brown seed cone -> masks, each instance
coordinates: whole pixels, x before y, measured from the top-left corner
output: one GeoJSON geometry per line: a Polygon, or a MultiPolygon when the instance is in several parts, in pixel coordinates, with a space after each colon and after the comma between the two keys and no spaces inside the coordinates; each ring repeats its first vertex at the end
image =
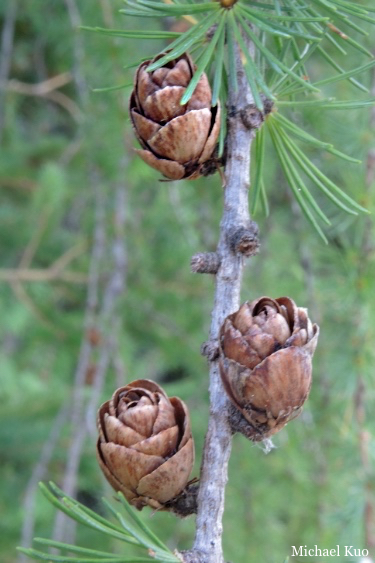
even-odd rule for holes
{"type": "Polygon", "coordinates": [[[130,98],[130,115],[136,135],[142,147],[137,153],[148,164],[172,180],[198,178],[204,170],[204,166],[211,158],[215,148],[220,128],[220,105],[211,108],[211,90],[206,74],[202,75],[192,96],[187,104],[179,105],[196,68],[189,55],[185,54],[152,72],[147,72],[147,67],[164,55],[162,55],[141,64],[136,73],[134,89],[130,98]]]}
{"type": "Polygon", "coordinates": [[[255,441],[263,440],[282,429],[286,423],[299,415],[311,388],[312,368],[312,358],[318,339],[319,327],[308,318],[306,309],[297,307],[292,299],[285,297],[274,299],[263,297],[252,302],[243,304],[238,311],[228,316],[222,326],[220,334],[220,371],[223,383],[228,396],[249,424],[245,434],[255,441]]]}
{"type": "Polygon", "coordinates": [[[191,431],[189,413],[183,401],[176,397],[169,398],[160,386],[149,380],[137,380],[117,390],[110,401],[105,402],[99,409],[97,423],[99,434],[97,446],[97,458],[104,475],[115,490],[121,491],[130,503],[140,510],[147,505],[157,509],[163,508],[165,504],[182,492],[188,481],[194,462],[194,445],[191,431]]]}

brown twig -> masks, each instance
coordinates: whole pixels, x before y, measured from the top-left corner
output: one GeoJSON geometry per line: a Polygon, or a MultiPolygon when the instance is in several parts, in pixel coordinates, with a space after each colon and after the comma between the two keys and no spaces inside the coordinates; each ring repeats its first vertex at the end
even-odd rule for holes
{"type": "Polygon", "coordinates": [[[60,74],[38,83],[31,84],[22,82],[15,79],[10,80],[5,83],[5,88],[11,91],[23,94],[39,96],[44,96],[65,85],[72,81],[72,76],[70,72],[65,72],[60,74]]]}
{"type": "Polygon", "coordinates": [[[85,284],[88,282],[88,278],[87,274],[73,271],[60,271],[62,270],[51,267],[46,269],[28,268],[23,269],[19,268],[13,269],[0,269],[0,281],[11,283],[16,282],[43,282],[60,281],[70,283],[85,284]]]}
{"type": "Polygon", "coordinates": [[[39,233],[37,232],[36,236],[31,239],[22,256],[19,267],[14,269],[0,269],[0,282],[3,281],[11,283],[18,282],[48,282],[58,280],[73,283],[86,284],[88,279],[87,274],[83,273],[69,271],[65,270],[69,263],[81,254],[87,246],[87,242],[81,242],[69,249],[47,268],[44,269],[30,268],[25,267],[30,264],[40,241],[39,233]]]}
{"type": "Polygon", "coordinates": [[[50,268],[54,271],[61,271],[73,260],[82,254],[87,248],[87,241],[81,241],[69,249],[57,259],[53,263],[50,268]]]}
{"type": "Polygon", "coordinates": [[[82,113],[78,105],[64,93],[57,91],[58,88],[66,84],[72,80],[71,73],[63,73],[40,83],[34,84],[29,84],[13,79],[3,84],[2,89],[12,92],[24,95],[41,97],[50,100],[64,108],[77,122],[82,118],[82,113]]]}

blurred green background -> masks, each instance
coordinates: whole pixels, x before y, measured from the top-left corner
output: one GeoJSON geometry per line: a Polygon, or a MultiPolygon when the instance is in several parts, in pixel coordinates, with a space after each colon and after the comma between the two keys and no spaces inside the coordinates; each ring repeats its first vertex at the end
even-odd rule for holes
{"type": "MultiPolygon", "coordinates": [[[[35,488],[36,481],[51,479],[64,488],[70,475],[79,499],[90,507],[105,512],[99,501],[103,493],[112,498],[95,461],[95,412],[98,405],[109,398],[116,387],[136,378],[153,378],[170,394],[182,397],[190,408],[197,451],[196,476],[208,415],[207,366],[198,349],[208,335],[214,288],[213,277],[190,274],[190,258],[195,252],[215,250],[222,205],[222,189],[219,175],[190,182],[159,183],[159,176],[132,153],[134,142],[127,112],[129,89],[96,94],[91,89],[132,83],[133,68],[123,69],[162,48],[162,43],[119,40],[77,30],[79,25],[137,28],[155,27],[155,22],[127,20],[117,13],[122,3],[109,0],[86,1],[12,0],[0,4],[2,35],[0,110],[0,472],[0,558],[3,563],[17,562],[15,547],[35,536],[74,538],[74,529],[55,519],[56,513],[35,488]]],[[[370,549],[374,558],[375,356],[374,226],[372,216],[349,217],[321,201],[334,226],[327,232],[330,243],[326,247],[298,211],[271,148],[266,155],[270,216],[257,215],[261,233],[261,252],[247,264],[242,291],[243,301],[263,295],[292,297],[299,306],[308,306],[311,319],[321,325],[321,337],[314,361],[314,385],[302,416],[273,438],[275,448],[268,454],[239,435],[234,438],[224,520],[225,559],[237,563],[281,563],[294,546],[333,548],[338,544],[370,549]]],[[[373,212],[375,188],[374,116],[368,111],[307,111],[289,112],[293,119],[322,140],[334,142],[337,148],[362,160],[361,166],[344,162],[327,153],[308,151],[311,159],[357,201],[373,212]]],[[[172,548],[189,549],[194,536],[194,519],[178,520],[170,515],[144,511],[145,520],[172,548]]],[[[78,544],[117,551],[121,546],[80,527],[76,531],[78,544]]],[[[350,83],[340,83],[334,93],[342,99],[354,99],[358,93],[350,83]]],[[[346,69],[363,62],[355,51],[345,57],[346,69]]],[[[330,72],[318,58],[312,70],[315,76],[330,72]]],[[[373,76],[360,77],[371,88],[373,76]]]]}

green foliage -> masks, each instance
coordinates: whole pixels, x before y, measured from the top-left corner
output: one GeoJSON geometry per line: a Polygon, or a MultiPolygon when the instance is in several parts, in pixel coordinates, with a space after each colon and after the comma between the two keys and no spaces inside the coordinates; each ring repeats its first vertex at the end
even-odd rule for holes
{"type": "Polygon", "coordinates": [[[31,549],[17,548],[23,553],[36,560],[61,561],[68,561],[80,563],[93,563],[98,560],[104,563],[141,563],[155,560],[174,563],[180,561],[158,538],[129,505],[121,493],[118,493],[117,497],[126,513],[125,517],[104,499],[107,508],[119,522],[120,526],[114,524],[70,497],[65,495],[52,481],[48,487],[40,483],[41,490],[50,503],[77,522],[95,530],[96,532],[132,545],[147,551],[149,556],[134,557],[128,558],[124,556],[76,546],[42,538],[36,538],[35,542],[43,546],[60,550],[62,554],[53,554],[31,549]],[[78,557],[69,556],[68,553],[75,553],[78,557]]]}
{"type": "MultiPolygon", "coordinates": [[[[362,108],[374,105],[375,99],[339,101],[332,97],[322,99],[322,87],[347,79],[358,89],[368,92],[368,88],[353,77],[372,69],[375,64],[372,54],[363,44],[353,39],[352,34],[368,36],[367,27],[375,22],[371,15],[372,9],[350,2],[334,2],[317,0],[307,6],[300,2],[276,1],[271,5],[240,0],[228,7],[220,2],[171,2],[143,0],[139,2],[126,1],[127,8],[119,11],[127,16],[144,18],[185,17],[193,24],[186,32],[180,33],[148,68],[152,72],[188,50],[195,52],[197,64],[195,73],[181,101],[181,105],[188,102],[203,72],[209,72],[212,76],[213,89],[212,102],[214,106],[221,100],[222,107],[226,107],[228,90],[237,91],[235,43],[239,47],[243,58],[243,68],[252,91],[255,107],[264,110],[263,95],[279,106],[301,107],[305,105],[318,109],[343,109],[362,108]],[[347,45],[372,59],[347,71],[340,66],[337,51],[347,55],[347,45]],[[312,56],[321,55],[328,64],[330,72],[327,78],[312,81],[309,70],[312,56]],[[253,44],[254,54],[248,50],[248,41],[253,44]],[[362,21],[362,27],[354,23],[357,19],[362,21]],[[308,93],[315,97],[306,99],[308,93]],[[344,25],[345,32],[338,27],[344,25]],[[332,68],[338,73],[332,75],[332,68]]],[[[343,154],[328,143],[323,143],[296,126],[279,112],[276,118],[268,118],[267,127],[282,169],[293,194],[307,220],[326,243],[328,239],[320,224],[330,225],[330,221],[322,210],[308,185],[298,171],[298,166],[318,188],[339,208],[350,214],[367,211],[346,195],[338,185],[316,169],[315,165],[289,138],[290,134],[341,157],[356,160],[343,154]]],[[[129,39],[173,39],[175,32],[156,30],[144,31],[103,29],[86,27],[85,29],[129,39]]],[[[254,212],[261,194],[264,210],[269,210],[261,165],[257,168],[252,207],[254,212]]],[[[264,137],[262,133],[256,150],[261,153],[264,137]]],[[[226,112],[222,113],[222,131],[225,131],[226,112]]],[[[224,143],[221,136],[218,154],[223,153],[224,143]]]]}

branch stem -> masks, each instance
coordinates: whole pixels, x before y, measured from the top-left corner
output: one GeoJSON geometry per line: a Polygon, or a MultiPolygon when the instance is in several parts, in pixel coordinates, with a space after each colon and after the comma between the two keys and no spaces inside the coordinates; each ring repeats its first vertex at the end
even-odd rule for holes
{"type": "MultiPolygon", "coordinates": [[[[220,236],[217,251],[220,261],[220,266],[216,275],[215,297],[210,334],[211,341],[217,341],[221,325],[226,317],[240,307],[240,293],[244,259],[242,254],[234,250],[231,244],[232,235],[241,227],[249,228],[250,218],[248,207],[248,193],[250,182],[250,150],[254,131],[246,127],[242,120],[241,111],[254,101],[241,63],[240,52],[237,50],[237,75],[238,91],[229,93],[228,110],[227,158],[225,172],[224,208],[220,228],[220,236]]],[[[221,536],[225,489],[228,473],[228,463],[231,451],[232,435],[228,418],[229,401],[224,391],[220,377],[218,359],[213,359],[210,363],[210,417],[203,455],[198,503],[195,544],[192,553],[196,554],[191,561],[204,561],[204,563],[221,563],[223,559],[221,536]]]]}

